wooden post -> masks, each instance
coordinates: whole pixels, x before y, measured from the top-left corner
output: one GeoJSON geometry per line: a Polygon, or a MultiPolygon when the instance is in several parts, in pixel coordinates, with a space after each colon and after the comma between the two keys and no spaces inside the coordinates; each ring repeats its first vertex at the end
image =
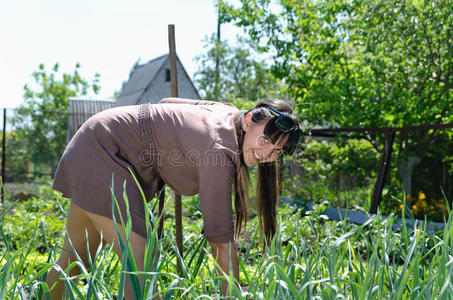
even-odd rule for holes
{"type": "Polygon", "coordinates": [[[158,189],[159,201],[159,215],[160,219],[158,227],[158,237],[161,238],[163,237],[163,225],[164,221],[163,212],[165,197],[165,184],[163,180],[161,179],[159,179],[158,189]]]}
{"type": "Polygon", "coordinates": [[[386,139],[384,144],[384,148],[382,156],[378,175],[376,181],[374,190],[370,209],[370,213],[377,214],[377,209],[381,200],[382,196],[382,192],[385,181],[386,175],[389,167],[395,133],[395,130],[389,130],[387,133],[386,139]]]}
{"type": "Polygon", "coordinates": [[[3,125],[2,144],[2,155],[1,174],[1,178],[2,186],[0,186],[2,195],[2,197],[1,199],[3,204],[4,200],[4,196],[5,198],[3,186],[5,183],[5,173],[6,147],[6,108],[4,108],[3,111],[3,125]]]}
{"type": "Polygon", "coordinates": [[[217,37],[215,51],[215,76],[214,95],[214,99],[217,100],[219,99],[219,88],[220,68],[220,59],[219,54],[220,56],[219,50],[221,38],[221,29],[220,8],[220,4],[221,3],[217,2],[217,10],[218,15],[217,26],[217,37]]]}
{"type": "MultiPolygon", "coordinates": [[[[172,25],[168,25],[169,48],[170,58],[170,67],[171,89],[171,97],[178,97],[177,67],[177,62],[175,42],[175,34],[174,25],[170,24],[172,25]]],[[[176,240],[178,249],[182,258],[183,256],[182,233],[182,216],[181,199],[181,195],[174,193],[175,203],[175,214],[176,236],[176,240]]]]}

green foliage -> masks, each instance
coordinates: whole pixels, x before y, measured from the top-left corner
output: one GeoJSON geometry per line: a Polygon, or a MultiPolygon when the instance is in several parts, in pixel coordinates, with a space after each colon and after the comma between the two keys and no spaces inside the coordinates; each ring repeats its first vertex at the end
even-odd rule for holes
{"type": "Polygon", "coordinates": [[[369,206],[368,202],[370,190],[374,184],[374,179],[377,169],[379,158],[376,152],[370,143],[364,140],[324,140],[318,141],[313,139],[304,144],[303,151],[299,152],[292,158],[287,158],[285,171],[283,175],[282,190],[285,195],[293,199],[297,199],[314,203],[329,202],[331,206],[341,207],[352,206],[358,206],[367,210],[369,206]]]}
{"type": "Polygon", "coordinates": [[[6,142],[8,155],[5,161],[5,166],[7,170],[11,170],[15,177],[24,177],[27,172],[29,172],[30,166],[30,162],[23,158],[28,157],[26,142],[21,137],[17,131],[11,131],[6,133],[6,142]]]}
{"type": "Polygon", "coordinates": [[[351,177],[344,184],[348,189],[349,187],[367,185],[367,181],[372,178],[378,164],[378,157],[372,146],[369,142],[362,140],[346,140],[341,143],[337,143],[324,141],[319,142],[315,141],[306,144],[303,155],[306,160],[311,160],[322,159],[330,168],[331,172],[334,172],[330,178],[332,178],[337,182],[341,181],[340,177],[351,177]]]}
{"type": "MultiPolygon", "coordinates": [[[[290,0],[268,1],[240,0],[236,6],[230,1],[222,1],[220,5],[222,22],[232,22],[245,31],[262,53],[272,53],[272,69],[274,76],[286,84],[288,94],[297,101],[296,111],[301,119],[308,119],[311,125],[319,125],[329,127],[378,127],[449,123],[453,122],[453,106],[451,101],[453,94],[453,8],[451,1],[382,0],[362,1],[314,1],[290,0]]],[[[399,173],[408,168],[407,162],[411,156],[426,158],[425,165],[432,167],[429,171],[420,172],[419,178],[424,178],[436,170],[451,169],[451,160],[449,156],[449,143],[438,147],[443,151],[425,151],[434,140],[442,140],[441,135],[452,139],[452,130],[444,130],[441,134],[437,131],[420,131],[414,139],[397,133],[392,158],[396,162],[394,171],[389,173],[391,185],[389,195],[394,195],[397,188],[402,188],[397,182],[399,173]],[[442,163],[437,163],[434,153],[446,157],[442,163]]],[[[377,151],[382,151],[384,135],[371,133],[361,136],[372,144],[377,151]]],[[[443,182],[452,182],[453,172],[449,171],[443,182]]],[[[402,178],[407,189],[412,179],[402,178]]],[[[439,180],[433,180],[433,184],[439,193],[439,180]]]]}
{"type": "Polygon", "coordinates": [[[409,0],[364,1],[292,1],[282,0],[272,4],[268,1],[241,0],[238,9],[224,2],[221,6],[224,20],[233,22],[245,30],[255,42],[261,45],[261,51],[273,53],[273,73],[288,84],[290,93],[297,101],[312,104],[303,114],[310,114],[313,123],[320,124],[330,120],[343,127],[354,126],[399,126],[452,121],[452,107],[449,100],[452,96],[453,52],[452,42],[453,30],[453,8],[448,1],[421,2],[409,0]]]}
{"type": "MultiPolygon", "coordinates": [[[[11,156],[15,157],[15,160],[19,162],[29,162],[34,161],[35,164],[45,163],[55,166],[66,145],[66,140],[68,117],[68,98],[71,97],[87,95],[90,88],[96,94],[99,90],[99,74],[96,74],[91,84],[81,77],[79,73],[80,64],[76,64],[73,75],[65,73],[59,76],[59,65],[57,62],[50,72],[46,72],[44,64],[39,65],[39,70],[32,73],[34,81],[32,85],[25,84],[24,89],[24,101],[15,112],[13,117],[9,121],[13,126],[13,136],[12,145],[17,146],[20,141],[20,147],[8,147],[11,156]]],[[[27,172],[29,167],[23,165],[19,168],[27,172]]]]}
{"type": "MultiPolygon", "coordinates": [[[[421,190],[431,199],[441,199],[445,196],[450,199],[453,195],[453,173],[450,167],[453,162],[453,157],[447,155],[450,153],[453,146],[453,142],[446,133],[429,136],[430,140],[429,142],[421,143],[408,143],[403,149],[410,154],[421,153],[420,160],[414,169],[412,175],[412,188],[408,193],[413,195],[421,190]],[[417,148],[424,146],[423,150],[417,148]],[[430,180],[426,180],[426,178],[430,178],[430,180]],[[438,172],[433,172],[434,169],[438,172]]],[[[410,136],[406,138],[414,138],[410,136]]]]}
{"type": "Polygon", "coordinates": [[[195,82],[199,88],[205,99],[224,100],[238,104],[242,107],[241,102],[254,101],[269,98],[279,98],[284,96],[283,87],[280,81],[273,76],[265,62],[256,58],[257,56],[256,52],[253,48],[253,43],[242,38],[237,39],[238,45],[233,47],[229,45],[226,41],[219,42],[214,35],[205,39],[205,44],[206,52],[199,55],[195,59],[198,65],[198,70],[195,74],[195,82]],[[219,78],[216,82],[216,57],[219,61],[219,78]]]}
{"type": "MultiPolygon", "coordinates": [[[[4,217],[3,231],[8,237],[8,243],[7,247],[14,249],[18,249],[23,245],[30,241],[30,237],[34,235],[36,230],[35,228],[39,228],[39,234],[45,232],[45,236],[41,235],[36,243],[34,251],[43,253],[49,250],[50,245],[60,241],[64,234],[62,229],[65,223],[65,216],[61,213],[68,209],[69,201],[53,191],[48,184],[41,188],[38,195],[28,200],[13,203],[7,202],[4,207],[10,211],[4,217]]],[[[3,247],[5,244],[0,243],[3,247]]]]}

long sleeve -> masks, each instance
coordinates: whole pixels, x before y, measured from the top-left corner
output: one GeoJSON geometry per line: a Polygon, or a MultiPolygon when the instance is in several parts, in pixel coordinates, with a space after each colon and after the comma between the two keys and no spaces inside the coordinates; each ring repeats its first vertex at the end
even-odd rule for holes
{"type": "Polygon", "coordinates": [[[232,165],[230,159],[224,160],[220,159],[211,165],[203,166],[199,167],[199,189],[200,201],[204,224],[203,233],[209,242],[220,243],[227,243],[234,240],[234,227],[232,207],[232,186],[235,169],[232,165]]]}

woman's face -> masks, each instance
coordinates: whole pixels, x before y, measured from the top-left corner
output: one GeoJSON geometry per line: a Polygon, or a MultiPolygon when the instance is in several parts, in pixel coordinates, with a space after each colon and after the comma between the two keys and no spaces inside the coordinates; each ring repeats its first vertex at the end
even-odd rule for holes
{"type": "Polygon", "coordinates": [[[266,123],[256,124],[251,121],[252,114],[248,112],[243,121],[243,127],[245,134],[242,148],[245,164],[248,166],[253,166],[258,163],[271,162],[275,161],[283,152],[282,148],[289,136],[284,135],[278,140],[276,144],[272,144],[271,140],[263,134],[266,123]]]}

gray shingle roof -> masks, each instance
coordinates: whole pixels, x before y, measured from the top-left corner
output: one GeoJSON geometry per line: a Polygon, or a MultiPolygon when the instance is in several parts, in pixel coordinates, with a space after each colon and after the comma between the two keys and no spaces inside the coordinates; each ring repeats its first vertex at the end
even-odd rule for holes
{"type": "Polygon", "coordinates": [[[143,65],[139,65],[133,73],[127,83],[124,87],[122,91],[115,104],[115,106],[129,105],[130,104],[138,101],[140,97],[155,77],[158,72],[162,67],[167,60],[170,55],[166,54],[156,58],[143,65]],[[133,101],[133,99],[137,101],[133,101]]]}
{"type": "MultiPolygon", "coordinates": [[[[135,105],[149,102],[153,103],[157,103],[160,99],[171,96],[171,87],[169,79],[167,78],[170,67],[169,60],[169,54],[165,54],[154,59],[145,64],[137,66],[127,82],[123,87],[120,95],[114,105],[115,107],[127,105],[135,105]]],[[[195,86],[187,73],[178,57],[177,58],[178,82],[178,96],[184,98],[201,99],[195,86]]]]}

